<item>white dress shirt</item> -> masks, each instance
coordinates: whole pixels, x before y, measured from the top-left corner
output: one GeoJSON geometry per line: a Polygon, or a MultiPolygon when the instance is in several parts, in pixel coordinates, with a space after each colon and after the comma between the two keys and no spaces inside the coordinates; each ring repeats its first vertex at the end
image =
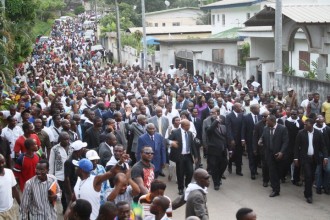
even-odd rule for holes
{"type": "Polygon", "coordinates": [[[309,156],[313,156],[314,154],[313,142],[313,138],[314,130],[312,132],[308,132],[308,143],[309,143],[308,147],[308,151],[307,155],[309,156]]]}

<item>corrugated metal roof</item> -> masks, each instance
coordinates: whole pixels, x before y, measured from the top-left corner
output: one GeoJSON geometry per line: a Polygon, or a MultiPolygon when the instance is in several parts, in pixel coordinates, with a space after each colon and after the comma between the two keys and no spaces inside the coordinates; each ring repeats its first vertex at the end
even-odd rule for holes
{"type": "Polygon", "coordinates": [[[251,3],[257,1],[255,0],[223,0],[221,1],[215,2],[204,6],[202,7],[216,6],[231,5],[238,4],[247,3],[251,3]]]}
{"type": "MultiPolygon", "coordinates": [[[[283,5],[282,8],[282,14],[283,14],[298,23],[330,23],[330,5],[283,5]]],[[[271,4],[273,5],[266,5],[275,9],[275,5],[271,4]]]]}
{"type": "Polygon", "coordinates": [[[236,27],[234,28],[228,29],[228,30],[217,33],[210,36],[210,38],[225,39],[238,39],[239,37],[238,32],[241,28],[236,27]]]}
{"type": "MultiPolygon", "coordinates": [[[[212,26],[210,25],[195,25],[193,26],[178,26],[158,27],[146,27],[146,33],[149,34],[164,34],[183,33],[200,33],[211,32],[212,28],[212,26]]],[[[132,33],[138,30],[142,32],[142,27],[132,27],[134,28],[129,28],[129,31],[132,33]]]]}
{"type": "Polygon", "coordinates": [[[245,27],[239,30],[239,32],[271,32],[273,31],[272,26],[252,26],[250,27],[245,27]]]}
{"type": "Polygon", "coordinates": [[[166,13],[178,11],[189,10],[200,11],[200,9],[196,7],[183,7],[181,8],[177,8],[169,9],[158,11],[150,12],[146,13],[146,17],[148,15],[152,15],[166,13]]]}

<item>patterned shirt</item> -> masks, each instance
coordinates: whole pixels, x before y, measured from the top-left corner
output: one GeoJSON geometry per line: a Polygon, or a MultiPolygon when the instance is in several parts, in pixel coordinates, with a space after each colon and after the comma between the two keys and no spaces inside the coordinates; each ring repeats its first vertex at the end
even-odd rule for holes
{"type": "Polygon", "coordinates": [[[26,182],[25,188],[23,193],[22,198],[20,209],[21,217],[22,220],[27,220],[30,213],[30,219],[37,220],[57,220],[56,206],[50,203],[48,196],[48,190],[55,181],[57,185],[56,189],[57,201],[60,201],[61,197],[61,191],[55,176],[47,174],[47,181],[42,182],[35,176],[26,182]]]}
{"type": "MultiPolygon", "coordinates": [[[[109,194],[110,187],[109,180],[107,180],[103,182],[101,188],[100,197],[101,205],[105,203],[107,200],[107,194],[109,194]]],[[[106,172],[105,168],[101,165],[97,164],[97,168],[91,172],[91,175],[97,176],[106,173],[106,172]]]]}

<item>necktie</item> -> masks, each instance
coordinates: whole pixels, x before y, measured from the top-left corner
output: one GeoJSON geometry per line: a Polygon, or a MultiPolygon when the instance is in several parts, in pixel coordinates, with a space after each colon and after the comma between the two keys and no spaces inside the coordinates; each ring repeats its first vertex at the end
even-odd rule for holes
{"type": "Polygon", "coordinates": [[[150,136],[152,141],[154,141],[154,137],[152,136],[150,136]]]}
{"type": "Polygon", "coordinates": [[[120,130],[119,126],[119,122],[117,122],[117,130],[120,130]]]}
{"type": "Polygon", "coordinates": [[[270,139],[269,148],[272,149],[273,149],[273,140],[274,132],[274,128],[270,128],[270,139]]]}
{"type": "Polygon", "coordinates": [[[162,119],[160,116],[158,119],[158,130],[161,135],[162,135],[162,119]]]}
{"type": "Polygon", "coordinates": [[[258,121],[257,115],[253,116],[255,117],[255,125],[258,121]]]}
{"type": "Polygon", "coordinates": [[[185,132],[186,147],[186,153],[190,153],[190,145],[189,141],[188,132],[185,132]]]}

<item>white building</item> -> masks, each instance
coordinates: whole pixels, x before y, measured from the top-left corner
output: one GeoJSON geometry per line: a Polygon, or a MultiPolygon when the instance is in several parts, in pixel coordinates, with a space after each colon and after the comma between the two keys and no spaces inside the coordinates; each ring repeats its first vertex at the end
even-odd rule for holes
{"type": "Polygon", "coordinates": [[[161,27],[182,26],[192,26],[196,25],[196,23],[201,15],[203,15],[203,10],[202,12],[199,8],[189,7],[186,7],[182,8],[176,8],[159,11],[152,12],[146,13],[145,19],[146,21],[146,25],[149,27],[161,27]]]}

